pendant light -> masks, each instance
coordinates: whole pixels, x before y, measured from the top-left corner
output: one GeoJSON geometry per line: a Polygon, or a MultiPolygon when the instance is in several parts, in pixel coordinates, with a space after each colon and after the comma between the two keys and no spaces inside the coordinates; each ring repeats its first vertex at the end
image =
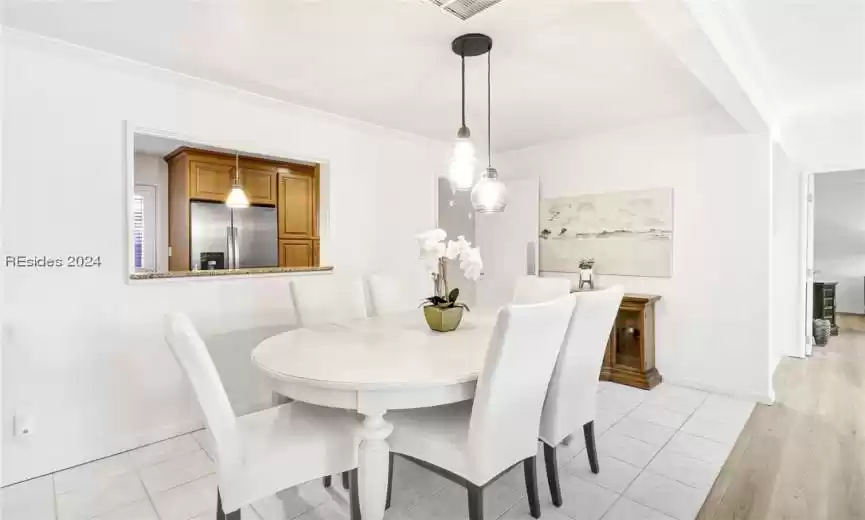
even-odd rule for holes
{"type": "Polygon", "coordinates": [[[249,200],[242,187],[239,180],[239,152],[236,152],[236,159],[235,176],[231,190],[225,202],[226,206],[233,209],[239,209],[246,208],[250,206],[249,200]]]}
{"type": "Polygon", "coordinates": [[[462,118],[461,125],[454,143],[453,153],[449,164],[448,179],[453,191],[461,190],[466,191],[471,189],[475,179],[475,172],[477,168],[477,161],[475,155],[475,147],[471,139],[471,133],[466,124],[465,58],[481,55],[489,51],[491,44],[491,39],[485,35],[475,34],[466,34],[455,39],[452,43],[452,51],[461,57],[461,108],[462,118]]]}
{"type": "Polygon", "coordinates": [[[488,53],[488,128],[488,166],[484,171],[480,179],[471,190],[471,201],[476,212],[483,213],[490,213],[503,212],[506,206],[507,190],[505,185],[499,180],[497,171],[491,164],[492,143],[491,138],[491,47],[488,53]]]}

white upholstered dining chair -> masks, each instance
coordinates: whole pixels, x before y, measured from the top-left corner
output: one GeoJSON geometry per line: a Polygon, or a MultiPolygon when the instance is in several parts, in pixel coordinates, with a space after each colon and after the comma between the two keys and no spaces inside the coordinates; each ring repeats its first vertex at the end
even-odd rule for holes
{"type": "Polygon", "coordinates": [[[515,282],[513,299],[511,303],[520,304],[526,304],[543,302],[560,298],[569,294],[571,290],[571,282],[568,278],[542,277],[531,275],[518,277],[515,282]]]}
{"type": "Polygon", "coordinates": [[[432,293],[432,282],[429,275],[424,273],[417,273],[413,275],[396,275],[372,274],[367,277],[367,283],[374,316],[383,316],[416,310],[426,296],[432,293]]]}
{"type": "Polygon", "coordinates": [[[591,470],[594,474],[599,472],[594,431],[598,383],[605,350],[624,292],[620,285],[604,290],[577,293],[575,309],[548,388],[540,425],[539,437],[543,443],[546,472],[553,502],[558,508],[562,503],[555,448],[582,426],[591,470]]]}
{"type": "Polygon", "coordinates": [[[286,489],[323,476],[346,471],[351,475],[351,520],[360,520],[357,483],[358,437],[357,432],[358,424],[355,414],[339,410],[298,403],[286,404],[239,417],[234,415],[217,371],[203,341],[188,318],[182,314],[171,314],[166,318],[165,337],[192,386],[204,414],[208,428],[214,439],[217,468],[217,520],[241,520],[241,507],[286,489]]]}
{"type": "Polygon", "coordinates": [[[532,305],[510,305],[500,310],[486,356],[483,371],[478,380],[474,401],[424,409],[389,412],[387,418],[395,426],[388,440],[391,451],[391,481],[394,454],[398,454],[467,488],[470,520],[483,520],[483,489],[518,463],[523,462],[531,513],[537,519],[540,515],[536,477],[538,426],[547,388],[574,306],[574,298],[570,296],[556,300],[532,305]]]}
{"type": "Polygon", "coordinates": [[[366,301],[362,279],[358,276],[338,275],[315,275],[294,278],[291,282],[293,302],[297,315],[299,325],[306,327],[324,323],[335,323],[367,318],[366,301]]]}

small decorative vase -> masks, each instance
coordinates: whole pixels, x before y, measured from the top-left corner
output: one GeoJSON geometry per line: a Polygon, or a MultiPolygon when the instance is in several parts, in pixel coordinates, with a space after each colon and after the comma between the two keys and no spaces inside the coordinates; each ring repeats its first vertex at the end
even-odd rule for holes
{"type": "Polygon", "coordinates": [[[455,307],[443,309],[435,306],[428,306],[424,308],[424,316],[429,327],[433,330],[439,332],[449,332],[455,330],[459,325],[463,316],[463,307],[455,307]]]}

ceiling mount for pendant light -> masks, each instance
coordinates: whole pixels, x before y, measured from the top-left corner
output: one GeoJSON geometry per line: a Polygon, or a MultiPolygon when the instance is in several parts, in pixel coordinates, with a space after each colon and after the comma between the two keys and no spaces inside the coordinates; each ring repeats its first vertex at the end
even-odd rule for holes
{"type": "Polygon", "coordinates": [[[239,209],[246,208],[250,206],[249,200],[242,187],[239,180],[239,153],[236,151],[236,159],[235,176],[231,190],[225,202],[226,206],[233,209],[239,209]]]}
{"type": "Polygon", "coordinates": [[[488,108],[488,166],[484,171],[480,179],[473,187],[471,193],[471,199],[474,209],[480,213],[490,213],[503,212],[507,203],[507,188],[498,178],[497,170],[492,167],[491,160],[492,149],[491,128],[491,43],[490,40],[490,48],[487,54],[488,60],[488,108]]]}
{"type": "Polygon", "coordinates": [[[488,36],[480,34],[466,34],[456,38],[452,43],[452,51],[461,57],[461,106],[462,118],[455,142],[452,156],[449,166],[448,177],[452,190],[470,190],[474,182],[476,166],[475,147],[471,140],[471,130],[466,126],[465,75],[465,58],[479,56],[489,52],[492,46],[492,40],[488,36]]]}

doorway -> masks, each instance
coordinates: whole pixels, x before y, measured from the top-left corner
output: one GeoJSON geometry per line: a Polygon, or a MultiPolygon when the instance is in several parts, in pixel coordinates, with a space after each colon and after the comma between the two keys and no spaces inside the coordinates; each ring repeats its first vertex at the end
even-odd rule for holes
{"type": "Polygon", "coordinates": [[[814,354],[815,339],[819,332],[814,329],[815,319],[824,319],[828,321],[831,336],[842,334],[845,328],[852,330],[862,327],[865,322],[865,170],[817,173],[808,175],[806,181],[807,193],[804,231],[806,236],[805,249],[806,355],[814,354]]]}

